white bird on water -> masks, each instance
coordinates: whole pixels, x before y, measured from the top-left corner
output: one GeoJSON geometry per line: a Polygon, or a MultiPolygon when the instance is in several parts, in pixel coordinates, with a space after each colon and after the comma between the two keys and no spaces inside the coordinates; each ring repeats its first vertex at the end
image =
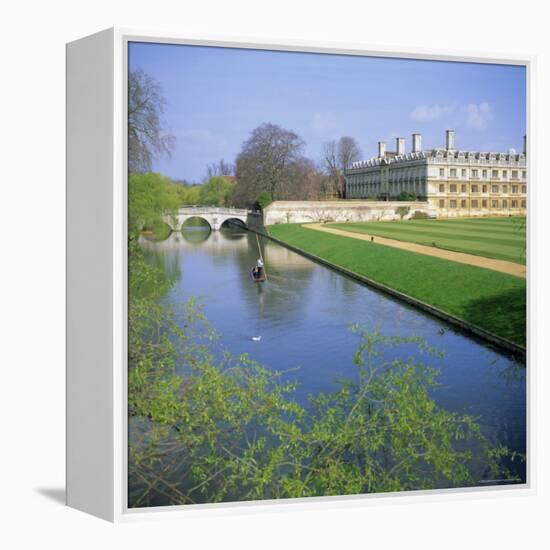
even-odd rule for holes
{"type": "Polygon", "coordinates": [[[263,337],[259,336],[252,336],[252,340],[255,341],[261,341],[261,338],[263,337]]]}

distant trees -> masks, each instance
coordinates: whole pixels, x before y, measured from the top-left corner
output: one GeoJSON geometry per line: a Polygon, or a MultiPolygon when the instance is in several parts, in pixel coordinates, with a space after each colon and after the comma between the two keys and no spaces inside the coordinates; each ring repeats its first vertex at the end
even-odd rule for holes
{"type": "Polygon", "coordinates": [[[417,195],[413,192],[401,191],[401,192],[397,198],[397,200],[402,201],[416,201],[417,199],[417,195]]]}
{"type": "Polygon", "coordinates": [[[238,203],[245,205],[251,205],[261,192],[267,192],[275,200],[281,198],[281,190],[292,183],[296,163],[302,161],[303,141],[297,134],[274,124],[265,123],[253,130],[248,140],[244,142],[236,161],[236,171],[237,185],[235,198],[238,203]]]}
{"type": "Polygon", "coordinates": [[[344,193],[344,171],[351,167],[352,163],[360,159],[361,151],[355,139],[348,136],[343,136],[337,141],[333,140],[325,143],[323,153],[325,168],[332,184],[332,190],[333,194],[343,199],[344,193]]]}
{"type": "Polygon", "coordinates": [[[213,176],[205,183],[199,187],[199,203],[204,205],[213,206],[229,206],[235,185],[222,176],[213,176]]]}
{"type": "Polygon", "coordinates": [[[128,83],[128,171],[133,172],[147,172],[152,170],[152,161],[157,155],[170,154],[175,138],[167,132],[162,123],[162,118],[165,102],[160,85],[156,80],[140,69],[129,72],[128,83]]]}
{"type": "Polygon", "coordinates": [[[216,176],[233,175],[235,174],[235,165],[231,163],[227,162],[222,158],[220,161],[212,163],[207,165],[207,179],[209,179],[216,176]]]}
{"type": "Polygon", "coordinates": [[[233,199],[236,205],[245,206],[257,205],[269,196],[270,200],[318,200],[326,197],[329,179],[311,160],[303,156],[304,142],[296,133],[273,124],[266,123],[253,130],[248,140],[244,143],[236,161],[236,176],[237,182],[233,199]],[[263,200],[258,200],[261,195],[263,200]]]}

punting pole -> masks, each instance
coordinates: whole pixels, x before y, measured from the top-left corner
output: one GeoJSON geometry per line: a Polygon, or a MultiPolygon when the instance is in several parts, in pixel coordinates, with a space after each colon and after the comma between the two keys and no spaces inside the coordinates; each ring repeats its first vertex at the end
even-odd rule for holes
{"type": "Polygon", "coordinates": [[[263,264],[263,268],[266,282],[268,280],[266,266],[263,257],[260,245],[258,233],[256,233],[256,236],[257,244],[259,252],[259,256],[263,264]]]}

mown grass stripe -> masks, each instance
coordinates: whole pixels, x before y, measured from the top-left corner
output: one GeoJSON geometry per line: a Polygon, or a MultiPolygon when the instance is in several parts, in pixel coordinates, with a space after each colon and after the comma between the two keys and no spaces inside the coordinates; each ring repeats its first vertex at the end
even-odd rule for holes
{"type": "Polygon", "coordinates": [[[524,346],[526,335],[526,283],[524,279],[478,267],[466,265],[356,239],[313,231],[296,224],[269,226],[269,233],[281,240],[353,272],[373,280],[424,302],[495,334],[524,346]]]}

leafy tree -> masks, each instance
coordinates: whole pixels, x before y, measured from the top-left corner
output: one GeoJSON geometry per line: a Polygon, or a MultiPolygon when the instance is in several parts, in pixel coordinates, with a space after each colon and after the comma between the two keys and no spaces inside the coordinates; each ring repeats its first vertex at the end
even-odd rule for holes
{"type": "Polygon", "coordinates": [[[261,210],[262,210],[269,205],[272,201],[273,200],[270,194],[264,191],[259,194],[257,198],[255,203],[256,209],[261,210]]]}
{"type": "Polygon", "coordinates": [[[128,83],[128,168],[130,172],[147,172],[152,170],[153,159],[158,155],[169,154],[173,146],[175,138],[164,129],[162,122],[162,118],[165,102],[160,85],[157,80],[140,69],[129,72],[128,83]]]}
{"type": "Polygon", "coordinates": [[[409,213],[410,209],[409,207],[398,207],[395,209],[395,213],[399,215],[401,219],[401,220],[409,213]]]}
{"type": "Polygon", "coordinates": [[[228,206],[234,189],[234,184],[230,182],[225,178],[221,176],[213,176],[206,182],[200,188],[199,200],[201,204],[212,206],[228,206]]]}
{"type": "Polygon", "coordinates": [[[128,183],[128,232],[131,239],[135,238],[143,230],[148,229],[152,230],[157,229],[164,224],[164,216],[175,213],[180,205],[180,200],[178,192],[178,185],[172,183],[170,179],[157,173],[130,173],[128,183]]]}
{"type": "Polygon", "coordinates": [[[403,191],[401,191],[398,197],[399,202],[400,201],[416,201],[417,197],[415,193],[411,192],[403,191]]]}

